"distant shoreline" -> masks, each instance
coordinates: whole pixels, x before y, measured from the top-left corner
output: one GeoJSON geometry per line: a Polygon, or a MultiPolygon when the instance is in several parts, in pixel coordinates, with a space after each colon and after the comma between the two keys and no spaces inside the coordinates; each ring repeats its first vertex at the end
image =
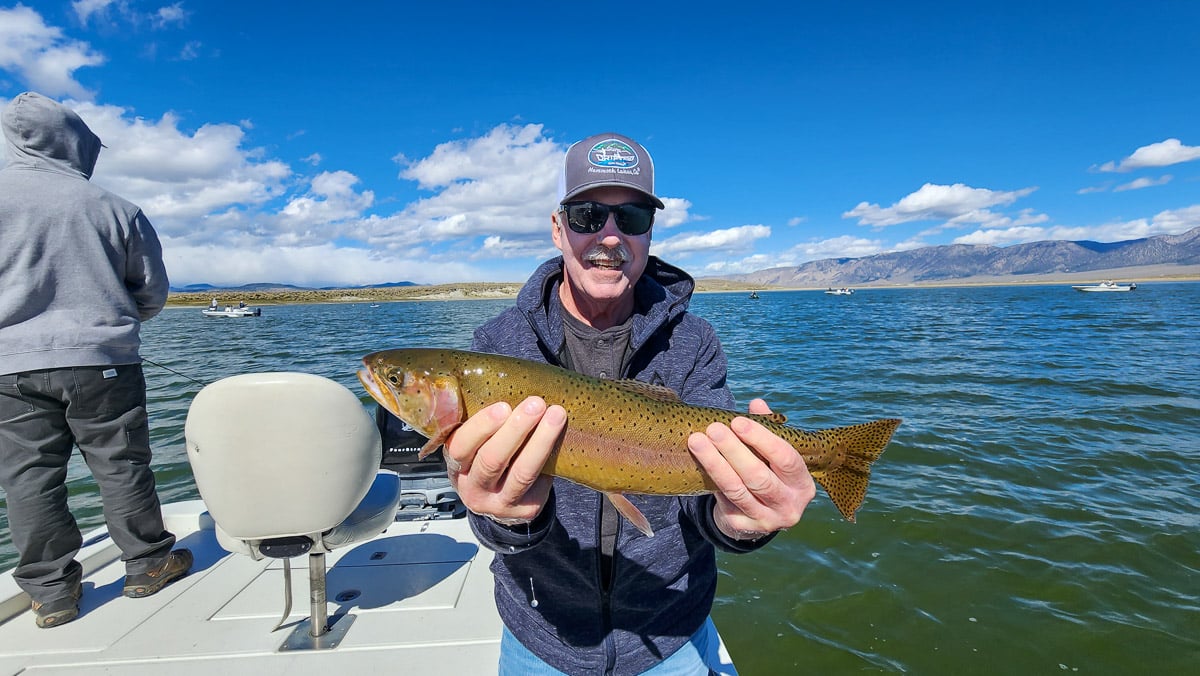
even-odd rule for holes
{"type": "MultiPolygon", "coordinates": [[[[374,302],[511,299],[516,297],[524,282],[465,282],[435,285],[371,288],[251,291],[217,290],[202,292],[170,293],[166,307],[207,307],[214,296],[221,305],[244,302],[250,305],[267,305],[374,302]]],[[[911,282],[887,281],[850,285],[857,289],[994,286],[1015,286],[1093,283],[1108,279],[1125,283],[1200,281],[1200,265],[1190,266],[1150,266],[1102,271],[1033,275],[981,276],[949,280],[911,282]]],[[[697,293],[769,291],[821,290],[830,286],[848,286],[840,283],[828,285],[794,286],[765,285],[714,278],[697,279],[697,293]]]]}

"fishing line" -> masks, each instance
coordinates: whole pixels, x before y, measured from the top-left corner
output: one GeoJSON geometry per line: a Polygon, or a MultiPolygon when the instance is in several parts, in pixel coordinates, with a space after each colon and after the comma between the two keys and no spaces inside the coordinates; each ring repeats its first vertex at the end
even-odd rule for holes
{"type": "Polygon", "coordinates": [[[143,356],[141,359],[145,362],[164,369],[172,373],[199,385],[206,386],[207,384],[173,369],[143,356]]]}

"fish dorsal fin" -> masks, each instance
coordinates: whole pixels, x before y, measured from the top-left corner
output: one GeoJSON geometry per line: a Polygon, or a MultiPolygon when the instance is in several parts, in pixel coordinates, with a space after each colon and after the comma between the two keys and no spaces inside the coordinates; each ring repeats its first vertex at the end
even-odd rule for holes
{"type": "Polygon", "coordinates": [[[787,416],[781,413],[772,413],[768,414],[750,414],[746,417],[759,421],[763,421],[780,424],[784,424],[788,421],[787,416]]]}
{"type": "Polygon", "coordinates": [[[674,402],[680,402],[678,394],[668,387],[652,384],[630,379],[608,381],[617,388],[659,401],[674,402]]]}

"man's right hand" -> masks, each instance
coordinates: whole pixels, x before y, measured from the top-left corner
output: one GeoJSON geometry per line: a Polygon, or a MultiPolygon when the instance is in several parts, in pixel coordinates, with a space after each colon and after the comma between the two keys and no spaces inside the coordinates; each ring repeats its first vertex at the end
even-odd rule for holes
{"type": "Polygon", "coordinates": [[[558,405],[548,407],[542,398],[534,396],[526,399],[514,409],[504,402],[493,404],[479,411],[460,426],[445,443],[445,454],[450,481],[469,510],[507,525],[530,522],[544,509],[554,477],[541,474],[541,470],[558,445],[566,426],[566,411],[558,405]]]}

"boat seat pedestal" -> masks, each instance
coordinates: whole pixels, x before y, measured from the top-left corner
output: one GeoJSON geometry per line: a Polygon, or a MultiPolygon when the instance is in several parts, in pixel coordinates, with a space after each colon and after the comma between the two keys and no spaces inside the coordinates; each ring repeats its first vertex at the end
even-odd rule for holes
{"type": "Polygon", "coordinates": [[[237,375],[204,386],[191,404],[185,426],[187,452],[199,491],[215,524],[216,539],[224,549],[256,559],[281,558],[285,565],[285,610],[282,622],[291,614],[290,559],[308,552],[312,615],[302,625],[307,639],[290,638],[281,649],[332,648],[341,640],[334,633],[345,633],[354,619],[348,614],[335,619],[333,628],[327,626],[325,554],[338,547],[364,541],[383,531],[394,521],[400,497],[400,482],[397,474],[379,469],[383,445],[376,425],[353,392],[329,379],[304,373],[280,372],[237,375]]]}

